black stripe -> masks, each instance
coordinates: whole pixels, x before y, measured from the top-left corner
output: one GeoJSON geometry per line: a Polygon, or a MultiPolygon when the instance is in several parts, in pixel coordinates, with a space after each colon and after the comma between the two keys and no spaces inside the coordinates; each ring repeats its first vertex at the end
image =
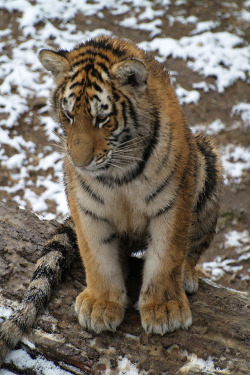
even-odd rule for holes
{"type": "Polygon", "coordinates": [[[27,296],[21,301],[26,303],[29,302],[33,303],[37,311],[38,312],[42,310],[48,303],[49,299],[49,295],[42,290],[37,287],[31,287],[27,292],[27,296]]]}
{"type": "Polygon", "coordinates": [[[108,223],[109,222],[107,218],[104,218],[100,217],[91,211],[85,208],[82,203],[78,201],[79,206],[81,211],[88,216],[89,216],[93,219],[99,221],[103,221],[108,223]]]}
{"type": "Polygon", "coordinates": [[[91,75],[96,78],[101,82],[103,83],[103,79],[101,75],[97,70],[93,68],[91,71],[91,75]]]}
{"type": "MultiPolygon", "coordinates": [[[[121,49],[118,45],[118,47],[114,47],[112,43],[108,40],[104,38],[102,39],[93,39],[88,41],[85,45],[92,47],[93,47],[97,50],[99,50],[101,49],[105,51],[110,51],[115,55],[119,57],[124,57],[122,56],[126,55],[126,51],[121,49]]],[[[98,55],[100,56],[101,52],[98,52],[90,49],[85,52],[98,55]]]]}
{"type": "Polygon", "coordinates": [[[159,124],[160,126],[158,112],[155,108],[154,118],[155,118],[154,124],[152,125],[154,130],[151,138],[143,153],[142,160],[137,163],[136,167],[126,173],[123,177],[119,178],[108,177],[105,175],[100,175],[95,178],[101,183],[110,187],[113,187],[113,185],[118,185],[127,184],[129,183],[136,178],[144,171],[146,164],[158,142],[159,132],[159,124]]]}
{"type": "Polygon", "coordinates": [[[66,86],[65,82],[63,83],[57,87],[56,91],[55,91],[52,99],[53,103],[53,107],[56,109],[58,109],[58,106],[60,106],[60,102],[59,98],[64,90],[65,86],[66,86]]]}
{"type": "Polygon", "coordinates": [[[53,287],[57,280],[58,275],[56,271],[54,270],[47,264],[48,265],[42,265],[37,268],[34,272],[32,277],[32,281],[37,280],[44,277],[47,278],[48,281],[51,287],[53,287]]]}
{"type": "Polygon", "coordinates": [[[96,62],[96,65],[100,67],[108,76],[110,78],[111,78],[109,69],[108,68],[104,63],[96,62]]]}
{"type": "Polygon", "coordinates": [[[120,99],[120,95],[116,92],[114,87],[112,86],[113,95],[113,99],[116,101],[118,101],[120,99]]]}
{"type": "Polygon", "coordinates": [[[196,203],[195,210],[197,212],[201,211],[208,200],[211,198],[212,194],[217,186],[217,182],[218,172],[217,168],[215,167],[216,161],[216,155],[213,153],[212,148],[208,143],[204,145],[199,142],[197,142],[199,149],[205,157],[206,163],[205,169],[206,177],[205,183],[203,189],[200,193],[198,197],[198,199],[196,203]]]}
{"type": "Polygon", "coordinates": [[[155,199],[154,198],[164,190],[173,177],[175,173],[178,168],[179,165],[178,165],[180,158],[180,156],[179,155],[176,159],[175,165],[174,166],[171,172],[163,182],[151,193],[147,196],[146,196],[145,200],[147,204],[151,203],[149,202],[155,199]]]}
{"type": "Polygon", "coordinates": [[[102,243],[106,244],[110,244],[111,243],[115,240],[117,239],[117,237],[116,233],[111,233],[108,237],[103,239],[102,242],[102,243]]]}
{"type": "Polygon", "coordinates": [[[93,95],[90,99],[92,101],[95,99],[100,102],[101,102],[101,100],[97,95],[93,95]]]}
{"type": "Polygon", "coordinates": [[[79,56],[84,56],[88,54],[95,57],[99,57],[105,60],[109,63],[110,63],[110,59],[105,55],[102,53],[101,52],[90,49],[87,49],[84,53],[80,53],[79,56]]]}
{"type": "Polygon", "coordinates": [[[65,257],[66,257],[68,251],[67,248],[58,241],[52,241],[43,248],[42,256],[47,256],[45,255],[53,251],[60,252],[64,258],[65,257]]]}
{"type": "Polygon", "coordinates": [[[76,67],[80,65],[82,65],[86,64],[90,66],[93,66],[94,62],[94,58],[87,56],[87,57],[85,56],[84,58],[77,61],[72,64],[74,65],[71,65],[70,70],[72,70],[76,67]]]}
{"type": "Polygon", "coordinates": [[[122,101],[121,104],[122,108],[122,112],[124,121],[124,128],[128,127],[127,126],[127,115],[126,113],[127,109],[125,101],[122,101]]]}
{"type": "Polygon", "coordinates": [[[169,159],[170,155],[171,155],[172,145],[173,136],[172,131],[171,131],[169,136],[167,148],[166,147],[166,152],[163,156],[162,160],[158,163],[160,164],[156,171],[157,174],[159,174],[163,167],[165,167],[166,164],[169,159]]]}
{"type": "MultiPolygon", "coordinates": [[[[71,244],[75,244],[77,240],[76,233],[72,227],[67,225],[68,224],[63,224],[56,230],[56,234],[66,234],[71,244]]],[[[71,219],[67,219],[67,221],[71,219]]]]}
{"type": "MultiPolygon", "coordinates": [[[[88,66],[93,66],[93,64],[94,60],[90,58],[85,58],[83,59],[82,59],[76,62],[72,65],[70,67],[69,71],[73,71],[74,69],[80,65],[84,65],[86,62],[88,66]]],[[[85,66],[83,67],[82,67],[78,70],[72,75],[71,80],[74,80],[77,76],[82,70],[85,70],[85,66]]]]}
{"type": "Polygon", "coordinates": [[[129,112],[133,120],[133,121],[135,128],[138,128],[139,126],[138,118],[137,117],[136,110],[135,110],[132,102],[128,97],[124,95],[124,96],[126,99],[129,105],[129,112]]]}
{"type": "Polygon", "coordinates": [[[95,89],[96,90],[101,93],[103,92],[102,88],[95,82],[93,83],[92,84],[95,89]]]}
{"type": "Polygon", "coordinates": [[[76,87],[77,86],[82,86],[80,87],[84,86],[85,80],[85,78],[84,78],[80,81],[78,81],[70,85],[69,89],[71,90],[72,89],[76,87]]]}
{"type": "Polygon", "coordinates": [[[209,236],[207,235],[211,234],[211,228],[213,232],[214,230],[215,232],[217,221],[217,216],[216,214],[211,223],[207,223],[207,221],[205,226],[201,225],[199,227],[199,235],[194,234],[191,238],[190,240],[192,246],[192,242],[200,242],[203,238],[209,236]]]}
{"type": "MultiPolygon", "coordinates": [[[[167,205],[159,210],[153,217],[157,217],[162,214],[166,212],[173,207],[173,206],[176,202],[179,196],[181,188],[182,189],[186,189],[185,180],[186,180],[186,176],[189,170],[189,164],[187,161],[187,164],[183,172],[183,174],[179,183],[179,184],[176,189],[174,197],[170,201],[167,205]]],[[[179,164],[175,165],[178,166],[178,165],[179,164]]],[[[187,192],[186,194],[188,194],[187,192]]]]}
{"type": "Polygon", "coordinates": [[[81,186],[84,190],[84,191],[88,193],[91,198],[99,203],[104,204],[104,202],[103,198],[96,194],[90,186],[82,179],[80,180],[81,186]]]}
{"type": "Polygon", "coordinates": [[[153,218],[155,218],[165,213],[171,209],[174,205],[176,203],[178,196],[178,194],[179,193],[175,194],[174,198],[169,202],[168,203],[165,207],[162,207],[154,216],[153,214],[153,218]]]}

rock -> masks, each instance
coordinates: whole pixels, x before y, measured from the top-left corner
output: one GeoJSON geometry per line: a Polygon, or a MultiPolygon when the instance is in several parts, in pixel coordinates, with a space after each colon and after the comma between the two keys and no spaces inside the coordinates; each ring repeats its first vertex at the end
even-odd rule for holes
{"type": "MultiPolygon", "coordinates": [[[[84,284],[84,269],[79,261],[63,278],[62,282],[55,289],[47,310],[38,320],[35,326],[24,338],[20,346],[34,357],[40,354],[47,359],[52,360],[60,367],[74,374],[102,374],[110,368],[110,374],[118,374],[117,368],[122,357],[136,365],[139,371],[143,370],[153,375],[166,374],[170,375],[181,374],[213,374],[216,368],[231,374],[249,374],[250,354],[249,350],[250,338],[250,302],[246,292],[241,292],[221,287],[208,280],[200,280],[198,293],[189,297],[190,305],[193,316],[193,326],[187,331],[179,331],[163,336],[147,336],[141,327],[139,313],[132,307],[128,309],[123,324],[113,333],[103,333],[99,335],[82,331],[79,325],[74,312],[74,300],[84,284]]],[[[0,202],[0,226],[1,230],[0,249],[0,280],[2,287],[0,298],[1,307],[14,308],[21,299],[28,284],[36,261],[40,255],[44,244],[59,223],[52,221],[40,221],[34,214],[0,202]]],[[[141,262],[134,259],[131,263],[133,273],[140,272],[141,262]]],[[[138,293],[139,286],[135,284],[135,280],[131,280],[128,289],[138,293]]],[[[18,365],[11,365],[12,370],[18,372],[18,365]]],[[[2,367],[9,370],[10,364],[5,362],[2,367]]]]}

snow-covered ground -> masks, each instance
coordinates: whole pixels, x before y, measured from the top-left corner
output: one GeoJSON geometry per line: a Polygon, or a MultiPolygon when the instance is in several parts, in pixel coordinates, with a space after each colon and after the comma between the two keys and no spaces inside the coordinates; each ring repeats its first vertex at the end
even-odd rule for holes
{"type": "MultiPolygon", "coordinates": [[[[178,83],[178,73],[174,71],[170,72],[179,100],[181,104],[198,104],[202,95],[212,91],[222,94],[231,87],[239,82],[249,82],[250,62],[250,48],[244,37],[244,33],[240,28],[224,31],[220,30],[221,19],[202,21],[198,17],[181,11],[181,7],[189,0],[116,0],[96,1],[80,0],[38,0],[34,1],[22,0],[0,0],[0,9],[5,9],[16,18],[0,30],[0,163],[8,172],[8,179],[0,187],[0,194],[5,193],[3,200],[7,200],[6,193],[22,208],[29,208],[42,218],[50,219],[55,218],[63,219],[68,213],[62,181],[62,156],[53,145],[60,143],[61,128],[48,115],[49,102],[43,103],[48,98],[53,85],[52,78],[43,71],[37,56],[40,49],[54,47],[68,48],[88,38],[103,34],[113,35],[113,28],[101,28],[79,31],[73,19],[80,13],[87,17],[86,24],[91,25],[91,16],[97,17],[100,21],[104,20],[107,13],[115,18],[116,31],[121,27],[135,30],[135,34],[146,30],[149,36],[139,44],[142,48],[155,52],[159,60],[163,62],[168,58],[183,60],[188,68],[199,75],[200,81],[193,84],[191,90],[187,90],[178,83]],[[178,22],[190,27],[190,33],[178,39],[163,36],[166,21],[170,27],[178,22]],[[48,142],[44,145],[33,134],[41,128],[48,142]],[[174,2],[180,9],[179,14],[171,14],[171,6],[174,2]],[[37,103],[39,108],[34,116],[30,108],[37,103]],[[48,201],[54,202],[56,209],[51,213],[48,201]],[[35,173],[38,178],[31,178],[35,173]]],[[[245,145],[229,143],[221,146],[222,159],[225,172],[225,183],[229,186],[240,186],[244,176],[250,168],[250,148],[245,145]]],[[[246,133],[250,126],[250,102],[233,102],[231,108],[231,117],[239,119],[230,128],[218,118],[208,124],[197,123],[191,128],[194,132],[202,130],[209,134],[216,135],[223,131],[229,132],[243,126],[246,133]]],[[[41,358],[34,361],[25,352],[13,351],[8,360],[16,362],[19,357],[25,362],[24,369],[35,368],[38,374],[66,374],[66,371],[56,369],[55,365],[41,358]]],[[[225,236],[224,247],[232,247],[240,257],[250,258],[249,231],[240,232],[231,230],[225,236]]],[[[234,259],[223,259],[219,256],[212,262],[204,264],[204,269],[216,280],[229,269],[233,271],[238,267],[234,259]]],[[[240,22],[250,22],[250,1],[246,0],[243,8],[239,9],[236,2],[232,4],[230,10],[240,22]]],[[[123,359],[118,374],[139,374],[137,369],[123,359]]],[[[0,375],[10,375],[9,371],[0,369],[0,375]]],[[[0,309],[0,317],[6,313],[0,309]]]]}

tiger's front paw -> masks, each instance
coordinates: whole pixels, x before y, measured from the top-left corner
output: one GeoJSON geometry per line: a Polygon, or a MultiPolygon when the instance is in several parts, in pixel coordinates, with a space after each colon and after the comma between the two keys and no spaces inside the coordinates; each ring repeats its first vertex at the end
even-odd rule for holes
{"type": "Polygon", "coordinates": [[[192,323],[192,319],[190,310],[187,299],[186,301],[169,300],[165,302],[159,303],[146,303],[140,306],[140,312],[142,325],[148,335],[152,333],[163,335],[168,332],[172,332],[179,329],[187,329],[192,323]]]}
{"type": "Polygon", "coordinates": [[[97,299],[92,296],[86,289],[78,295],[76,299],[75,310],[78,315],[79,323],[84,329],[91,330],[97,333],[101,333],[103,331],[115,331],[116,329],[121,323],[124,317],[125,307],[121,304],[111,301],[103,299],[97,299]]]}

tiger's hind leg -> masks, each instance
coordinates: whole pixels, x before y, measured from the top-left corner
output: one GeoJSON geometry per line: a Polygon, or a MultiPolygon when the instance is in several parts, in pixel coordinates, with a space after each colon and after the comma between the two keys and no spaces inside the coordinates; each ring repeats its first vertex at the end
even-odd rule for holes
{"type": "Polygon", "coordinates": [[[185,261],[183,279],[185,291],[188,293],[193,293],[197,291],[198,287],[198,277],[195,267],[201,255],[209,246],[215,234],[217,220],[219,212],[223,182],[221,161],[219,153],[212,140],[201,134],[196,134],[195,138],[197,146],[196,195],[194,205],[191,229],[189,241],[189,249],[187,257],[185,261]]]}
{"type": "Polygon", "coordinates": [[[183,282],[186,293],[190,294],[195,293],[198,289],[198,277],[196,267],[196,265],[201,255],[209,246],[214,236],[217,217],[211,229],[208,234],[204,235],[201,241],[197,239],[194,242],[193,246],[191,246],[184,264],[183,282]],[[195,246],[195,242],[199,244],[195,246]]]}
{"type": "Polygon", "coordinates": [[[186,292],[186,293],[190,294],[195,293],[198,289],[198,277],[197,272],[195,268],[196,264],[195,264],[194,260],[189,257],[186,258],[184,265],[184,273],[183,278],[184,288],[186,292]]]}

